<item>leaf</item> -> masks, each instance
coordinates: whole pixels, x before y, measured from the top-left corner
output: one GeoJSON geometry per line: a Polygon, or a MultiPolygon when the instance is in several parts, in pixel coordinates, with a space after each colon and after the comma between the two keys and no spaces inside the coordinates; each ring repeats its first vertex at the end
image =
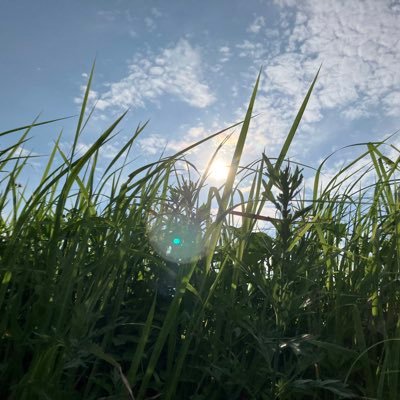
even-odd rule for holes
{"type": "Polygon", "coordinates": [[[105,361],[115,367],[118,371],[120,375],[121,379],[129,394],[131,399],[135,400],[134,396],[128,381],[124,374],[123,373],[121,366],[111,355],[105,353],[102,348],[98,345],[94,343],[91,343],[88,347],[88,351],[97,357],[105,361]]]}
{"type": "Polygon", "coordinates": [[[304,393],[309,392],[314,389],[319,389],[333,393],[347,399],[356,398],[356,394],[348,388],[346,384],[338,380],[329,379],[323,380],[300,379],[292,382],[290,387],[296,392],[304,393]]]}

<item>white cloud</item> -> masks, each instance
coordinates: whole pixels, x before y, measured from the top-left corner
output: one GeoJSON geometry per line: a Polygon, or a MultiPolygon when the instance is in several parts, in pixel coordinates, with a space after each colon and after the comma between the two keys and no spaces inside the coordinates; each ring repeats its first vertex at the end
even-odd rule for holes
{"type": "Polygon", "coordinates": [[[232,88],[232,95],[233,97],[237,97],[238,95],[238,89],[237,85],[233,84],[231,90],[232,88]]]}
{"type": "MultiPolygon", "coordinates": [[[[310,74],[310,65],[314,69],[323,62],[322,72],[319,82],[320,89],[317,95],[320,108],[340,108],[344,117],[355,118],[368,115],[377,111],[384,98],[393,99],[393,108],[387,100],[384,109],[387,115],[400,115],[400,111],[395,101],[400,82],[400,42],[398,34],[398,26],[400,26],[400,11],[390,1],[356,0],[349,2],[329,0],[324,1],[308,0],[296,3],[282,0],[275,3],[291,7],[295,10],[294,23],[288,41],[286,53],[273,60],[275,65],[280,64],[281,75],[285,76],[287,72],[300,81],[306,81],[310,74]],[[292,70],[288,71],[288,55],[296,66],[294,75],[292,70]]],[[[286,94],[293,95],[292,91],[300,87],[295,85],[291,88],[281,85],[280,90],[286,94]]],[[[267,73],[272,73],[273,66],[267,68],[267,73]]]]}
{"type": "MultiPolygon", "coordinates": [[[[94,143],[90,143],[78,142],[75,149],[75,154],[82,155],[86,153],[91,147],[93,144],[94,143]]],[[[72,143],[70,142],[63,142],[59,144],[61,148],[65,153],[67,156],[72,149],[72,143]]]]}
{"type": "Polygon", "coordinates": [[[236,48],[240,49],[239,57],[244,57],[252,59],[257,63],[261,58],[266,56],[267,50],[263,44],[247,40],[245,40],[241,43],[236,45],[236,48]]]}
{"type": "Polygon", "coordinates": [[[350,120],[354,120],[359,119],[363,117],[368,117],[369,113],[365,104],[355,104],[352,106],[347,107],[343,112],[342,112],[345,117],[350,120]]]}
{"type": "Polygon", "coordinates": [[[230,48],[227,46],[223,46],[219,48],[219,52],[220,52],[222,56],[219,61],[223,63],[229,61],[229,60],[231,57],[232,56],[230,48]]]}
{"type": "Polygon", "coordinates": [[[247,29],[247,31],[255,34],[259,33],[259,32],[265,25],[265,20],[263,16],[257,16],[250,25],[247,29]]]}
{"type": "Polygon", "coordinates": [[[24,157],[28,158],[28,165],[33,167],[36,172],[38,167],[39,169],[42,165],[40,161],[40,154],[34,151],[26,149],[27,148],[19,146],[15,149],[15,153],[14,156],[17,157],[24,157]]]}
{"type": "Polygon", "coordinates": [[[146,137],[138,140],[138,142],[143,152],[150,155],[155,155],[161,153],[161,152],[165,147],[167,142],[165,138],[164,139],[161,135],[155,134],[146,137]]]}
{"type": "MultiPolygon", "coordinates": [[[[303,159],[320,145],[327,130],[316,131],[316,123],[322,120],[326,111],[334,110],[338,118],[353,120],[381,114],[393,117],[400,117],[400,43],[398,31],[400,24],[400,10],[392,6],[390,1],[356,0],[349,2],[333,0],[305,0],[301,2],[286,0],[276,0],[275,3],[281,6],[281,19],[263,31],[266,40],[246,40],[236,45],[240,57],[252,59],[254,64],[246,78],[249,86],[253,84],[259,67],[264,65],[264,71],[254,113],[262,113],[251,124],[246,151],[252,157],[258,157],[265,148],[268,155],[275,156],[282,144],[313,78],[322,62],[322,69],[289,154],[299,152],[303,159]]],[[[246,103],[237,113],[237,119],[244,116],[246,103]]]]}
{"type": "MultiPolygon", "coordinates": [[[[178,152],[188,147],[214,133],[220,129],[221,125],[215,121],[211,124],[214,130],[206,130],[202,124],[190,127],[181,126],[180,129],[181,133],[173,138],[163,136],[162,134],[154,133],[138,140],[139,146],[144,153],[151,156],[153,155],[160,156],[162,151],[165,151],[165,155],[170,155],[178,152]],[[215,128],[216,124],[219,128],[215,128]]],[[[192,161],[202,172],[217,147],[228,134],[222,135],[208,141],[199,146],[196,147],[185,153],[185,157],[189,155],[188,159],[192,161]]],[[[226,151],[231,151],[233,146],[229,144],[220,151],[220,155],[225,155],[226,151]]],[[[228,158],[230,159],[231,155],[228,158]]]]}
{"type": "MultiPolygon", "coordinates": [[[[201,129],[196,127],[189,129],[188,134],[182,139],[176,139],[168,140],[160,134],[151,134],[144,138],[138,140],[139,146],[143,152],[149,155],[159,155],[165,150],[169,154],[178,152],[191,145],[195,143],[196,140],[200,140],[204,133],[201,129]]],[[[198,149],[194,149],[186,154],[198,152],[198,149]]]]}
{"type": "Polygon", "coordinates": [[[169,95],[177,98],[193,107],[204,108],[215,102],[215,97],[203,78],[203,66],[200,51],[192,47],[187,40],[181,39],[175,46],[164,49],[158,54],[151,53],[145,58],[137,56],[129,66],[129,74],[119,81],[107,84],[108,90],[100,95],[100,99],[97,105],[97,109],[104,110],[111,107],[127,108],[132,107],[144,107],[147,101],[155,101],[163,95],[169,95]]]}
{"type": "Polygon", "coordinates": [[[15,151],[15,153],[17,156],[18,157],[25,157],[34,156],[38,156],[39,154],[31,150],[27,150],[26,148],[19,146],[18,146],[15,151]]]}
{"type": "Polygon", "coordinates": [[[99,154],[105,158],[109,159],[113,159],[118,153],[120,149],[117,146],[110,143],[105,143],[101,148],[99,154]]]}
{"type": "MultiPolygon", "coordinates": [[[[88,99],[88,103],[93,105],[98,98],[100,94],[96,91],[92,90],[89,91],[88,99]]],[[[80,88],[81,93],[81,97],[75,97],[74,99],[74,103],[77,104],[81,105],[83,101],[84,96],[87,86],[85,85],[81,85],[80,88]]],[[[87,76],[83,76],[84,74],[81,75],[85,78],[87,78],[87,76]]]]}
{"type": "Polygon", "coordinates": [[[101,19],[109,23],[115,22],[116,20],[120,15],[120,11],[118,10],[101,10],[97,11],[97,16],[101,19]]]}
{"type": "Polygon", "coordinates": [[[207,134],[203,126],[193,126],[195,127],[191,127],[187,132],[187,137],[191,139],[195,139],[199,140],[205,137],[207,134]]]}
{"type": "MultiPolygon", "coordinates": [[[[111,159],[115,157],[118,153],[120,149],[118,146],[119,142],[115,142],[114,144],[110,143],[106,143],[101,146],[99,153],[100,158],[111,159]]],[[[79,141],[76,145],[75,151],[75,155],[79,157],[83,155],[88,152],[93,145],[93,142],[87,142],[79,141]]],[[[73,147],[73,142],[69,141],[65,141],[60,143],[60,148],[68,158],[73,147]]]]}
{"type": "Polygon", "coordinates": [[[162,17],[162,15],[163,15],[161,11],[155,7],[154,6],[151,10],[152,15],[157,18],[162,17]]]}
{"type": "Polygon", "coordinates": [[[398,91],[393,91],[391,92],[383,98],[383,102],[385,110],[387,115],[397,116],[400,115],[400,90],[396,90],[398,91]]]}
{"type": "MultiPolygon", "coordinates": [[[[175,140],[168,141],[167,146],[166,145],[167,150],[172,150],[173,154],[180,151],[187,147],[188,147],[194,143],[193,139],[188,138],[187,139],[175,140]]],[[[185,153],[188,154],[199,151],[195,148],[190,151],[191,152],[185,153]]]]}
{"type": "Polygon", "coordinates": [[[151,32],[155,30],[156,29],[156,25],[155,20],[149,17],[145,17],[144,21],[146,26],[147,30],[151,32]]]}

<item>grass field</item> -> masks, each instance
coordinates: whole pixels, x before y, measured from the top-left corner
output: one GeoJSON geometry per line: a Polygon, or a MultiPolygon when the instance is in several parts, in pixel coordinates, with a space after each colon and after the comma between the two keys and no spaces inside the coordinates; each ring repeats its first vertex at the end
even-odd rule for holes
{"type": "Polygon", "coordinates": [[[240,162],[249,129],[259,81],[257,80],[243,121],[226,182],[220,188],[205,186],[207,171],[202,175],[184,158],[188,150],[227,132],[227,128],[178,153],[130,172],[128,179],[122,181],[123,165],[128,162],[130,149],[146,124],[140,126],[99,178],[95,165],[104,144],[112,137],[124,114],[105,131],[85,154],[76,154],[76,146],[86,122],[88,95],[93,74],[92,69],[70,154],[64,154],[57,141],[37,188],[29,194],[16,183],[30,161],[16,152],[40,122],[0,134],[15,137],[15,145],[0,151],[0,398],[17,400],[54,399],[101,399],[230,400],[261,399],[297,400],[360,399],[399,400],[400,387],[400,200],[395,177],[400,158],[390,160],[380,151],[381,142],[362,144],[364,154],[340,170],[322,190],[320,185],[322,165],[315,172],[313,198],[304,198],[302,170],[287,163],[286,156],[318,76],[315,77],[276,160],[263,153],[258,161],[244,168],[240,162]],[[374,185],[360,187],[359,179],[345,180],[346,173],[364,162],[365,172],[374,175],[374,185]],[[253,229],[264,218],[274,227],[274,234],[253,229]],[[277,210],[276,218],[261,217],[261,210],[268,204],[277,210]],[[250,192],[242,193],[238,182],[245,177],[252,180],[250,192]],[[186,165],[191,177],[178,174],[178,163],[186,165]],[[212,208],[218,206],[217,216],[212,216],[212,208]],[[64,161],[56,166],[57,156],[64,161]]]}

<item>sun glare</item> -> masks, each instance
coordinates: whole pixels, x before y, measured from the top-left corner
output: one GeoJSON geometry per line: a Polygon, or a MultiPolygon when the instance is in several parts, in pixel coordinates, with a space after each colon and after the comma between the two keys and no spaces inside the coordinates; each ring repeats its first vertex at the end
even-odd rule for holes
{"type": "Polygon", "coordinates": [[[222,181],[226,180],[229,171],[229,167],[227,162],[222,160],[215,160],[211,166],[210,171],[210,178],[217,181],[222,181]]]}

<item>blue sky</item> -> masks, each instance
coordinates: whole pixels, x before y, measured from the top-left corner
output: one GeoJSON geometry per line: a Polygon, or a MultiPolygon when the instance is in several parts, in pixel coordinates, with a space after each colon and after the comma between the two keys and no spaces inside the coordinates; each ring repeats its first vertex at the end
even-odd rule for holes
{"type": "MultiPolygon", "coordinates": [[[[292,159],[317,167],[320,160],[339,147],[354,143],[381,140],[400,127],[400,5],[399,1],[371,0],[334,1],[326,0],[281,0],[171,1],[86,0],[52,1],[48,0],[22,1],[0,0],[0,99],[1,131],[30,123],[39,112],[42,120],[77,114],[88,72],[96,56],[96,66],[91,103],[98,99],[97,110],[78,144],[82,150],[88,147],[110,123],[126,109],[130,110],[122,124],[120,136],[104,149],[101,162],[107,163],[140,122],[151,120],[132,154],[142,163],[157,157],[164,148],[170,153],[242,119],[259,69],[263,66],[262,81],[255,111],[261,113],[252,123],[243,163],[258,158],[263,150],[272,157],[277,154],[311,81],[322,62],[320,77],[289,155],[292,159]]],[[[51,128],[37,128],[24,151],[48,155],[58,134],[63,128],[62,146],[68,151],[77,119],[55,123],[51,128]]],[[[191,155],[200,169],[210,155],[210,145],[206,145],[191,155]]],[[[355,155],[342,151],[326,173],[329,178],[341,163],[355,155]]],[[[30,179],[46,159],[37,158],[32,166],[30,179]]],[[[226,147],[225,156],[228,160],[232,145],[226,147]]],[[[400,140],[396,137],[391,141],[400,148],[400,140]]],[[[390,155],[399,155],[393,148],[388,148],[390,155]]]]}

